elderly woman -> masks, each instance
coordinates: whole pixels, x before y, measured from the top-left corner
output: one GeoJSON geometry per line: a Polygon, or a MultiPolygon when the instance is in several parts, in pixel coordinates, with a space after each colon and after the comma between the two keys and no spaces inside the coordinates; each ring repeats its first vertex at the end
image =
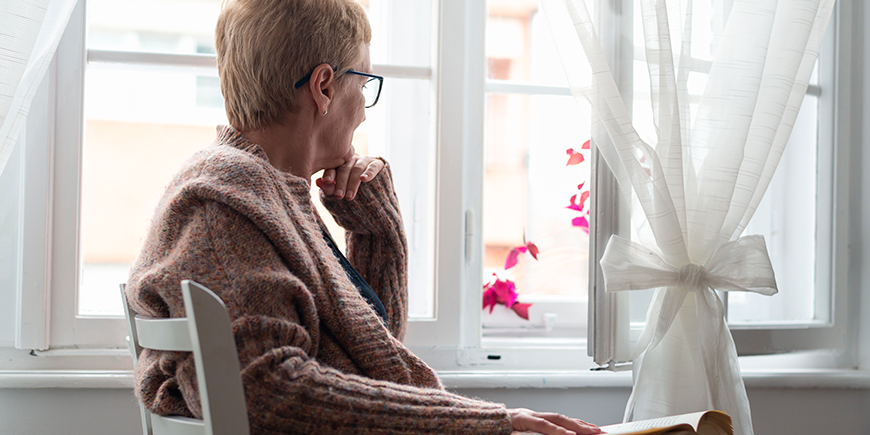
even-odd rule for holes
{"type": "MultiPolygon", "coordinates": [[[[351,144],[353,132],[365,119],[365,109],[376,103],[382,79],[372,75],[369,55],[370,27],[361,6],[350,0],[226,0],[215,30],[221,86],[231,127],[219,127],[215,145],[194,155],[173,179],[161,201],[127,287],[128,298],[137,312],[158,317],[184,317],[179,281],[192,278],[216,292],[226,304],[232,320],[240,360],[252,433],[381,433],[510,433],[514,430],[532,430],[547,434],[598,433],[600,429],[578,420],[466,398],[445,391],[434,371],[402,345],[407,317],[406,286],[406,240],[389,170],[384,160],[356,155],[351,144]],[[325,169],[317,183],[325,206],[347,233],[347,259],[337,248],[312,204],[309,192],[312,174],[325,169]]],[[[166,415],[201,416],[191,354],[145,350],[136,370],[136,395],[153,412],[166,415]]]]}

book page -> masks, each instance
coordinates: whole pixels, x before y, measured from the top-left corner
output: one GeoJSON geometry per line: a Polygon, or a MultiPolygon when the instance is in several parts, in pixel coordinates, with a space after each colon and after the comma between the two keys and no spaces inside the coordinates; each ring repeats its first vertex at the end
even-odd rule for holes
{"type": "Polygon", "coordinates": [[[629,433],[648,429],[661,428],[682,424],[687,424],[696,429],[701,418],[706,412],[695,413],[671,416],[653,419],[606,426],[602,426],[601,429],[609,434],[629,433]]]}

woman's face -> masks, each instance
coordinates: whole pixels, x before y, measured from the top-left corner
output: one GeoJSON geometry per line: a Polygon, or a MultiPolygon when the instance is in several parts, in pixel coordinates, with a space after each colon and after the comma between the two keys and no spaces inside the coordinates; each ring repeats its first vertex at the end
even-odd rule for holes
{"type": "MultiPolygon", "coordinates": [[[[325,151],[326,168],[338,167],[355,153],[352,145],[353,133],[366,118],[365,113],[365,100],[362,89],[367,77],[354,74],[345,74],[337,82],[335,96],[328,107],[327,122],[324,129],[325,151]],[[339,163],[330,166],[334,162],[339,163]]],[[[369,48],[368,44],[360,43],[361,60],[359,63],[349,68],[361,72],[371,73],[371,66],[369,48]]]]}

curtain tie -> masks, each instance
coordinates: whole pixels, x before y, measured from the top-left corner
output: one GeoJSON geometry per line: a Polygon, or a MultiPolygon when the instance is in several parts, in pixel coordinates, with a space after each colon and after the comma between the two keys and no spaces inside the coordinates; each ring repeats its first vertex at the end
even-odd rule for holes
{"type": "Polygon", "coordinates": [[[690,263],[681,267],[679,272],[678,285],[687,289],[688,290],[696,290],[704,281],[706,279],[707,271],[704,266],[690,263]]]}
{"type": "Polygon", "coordinates": [[[679,267],[668,262],[657,252],[637,243],[615,235],[610,238],[600,263],[604,277],[606,291],[611,292],[617,291],[650,289],[661,287],[682,287],[688,290],[707,288],[723,291],[748,291],[769,295],[777,293],[776,283],[772,266],[763,237],[758,235],[745,236],[721,245],[703,265],[691,263],[679,267]]]}

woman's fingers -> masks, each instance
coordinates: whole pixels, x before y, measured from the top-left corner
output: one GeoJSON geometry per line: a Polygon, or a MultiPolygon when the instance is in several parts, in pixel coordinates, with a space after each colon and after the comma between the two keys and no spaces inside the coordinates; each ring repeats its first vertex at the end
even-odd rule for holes
{"type": "Polygon", "coordinates": [[[516,431],[532,431],[547,435],[589,435],[603,433],[598,427],[579,420],[552,413],[540,413],[525,409],[512,409],[508,411],[511,416],[513,429],[516,431]]]}
{"type": "Polygon", "coordinates": [[[336,171],[335,169],[326,169],[323,173],[321,178],[324,182],[329,183],[335,183],[336,171]]]}
{"type": "Polygon", "coordinates": [[[336,173],[335,180],[335,188],[332,196],[339,198],[343,198],[347,190],[348,179],[350,178],[350,174],[356,159],[352,158],[342,165],[335,169],[336,173]]]}
{"type": "Polygon", "coordinates": [[[375,158],[376,159],[371,159],[361,177],[361,182],[366,182],[370,181],[376,177],[385,166],[385,164],[383,160],[375,158]]]}
{"type": "Polygon", "coordinates": [[[598,434],[603,432],[597,426],[578,419],[571,418],[560,414],[552,413],[535,413],[540,417],[558,426],[569,429],[579,435],[594,434],[598,434]]]}
{"type": "Polygon", "coordinates": [[[385,166],[382,160],[365,156],[361,156],[355,154],[344,164],[334,169],[325,170],[323,176],[315,182],[322,189],[325,195],[351,200],[355,198],[361,183],[370,181],[376,177],[385,166]]]}
{"type": "Polygon", "coordinates": [[[319,178],[315,180],[316,185],[321,189],[326,196],[332,196],[334,192],[335,188],[334,182],[326,182],[323,178],[319,178]]]}

